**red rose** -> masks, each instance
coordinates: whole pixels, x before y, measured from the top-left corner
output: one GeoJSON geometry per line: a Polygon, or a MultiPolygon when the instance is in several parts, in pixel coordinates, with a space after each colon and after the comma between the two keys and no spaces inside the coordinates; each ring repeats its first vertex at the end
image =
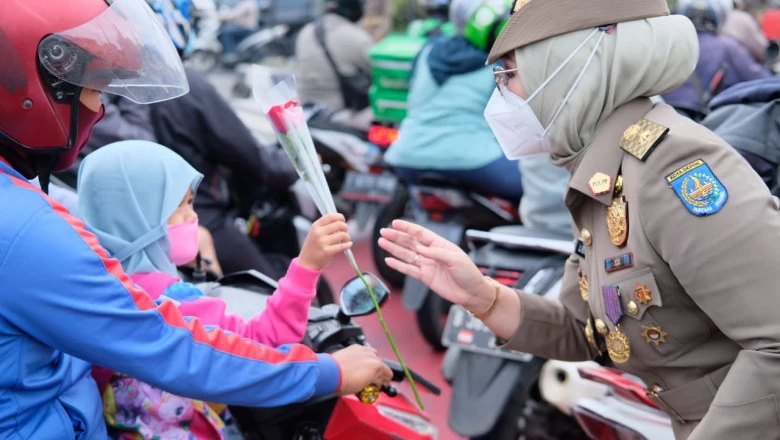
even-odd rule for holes
{"type": "Polygon", "coordinates": [[[267,115],[270,120],[276,131],[282,134],[286,134],[288,130],[286,123],[285,124],[284,107],[281,105],[272,106],[267,115]]]}

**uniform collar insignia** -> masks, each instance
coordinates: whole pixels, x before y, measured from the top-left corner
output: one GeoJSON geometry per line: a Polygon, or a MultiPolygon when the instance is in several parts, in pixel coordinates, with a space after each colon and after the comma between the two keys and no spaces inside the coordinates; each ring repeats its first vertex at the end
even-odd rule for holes
{"type": "Polygon", "coordinates": [[[611,182],[615,182],[622,163],[625,152],[619,148],[625,129],[642,117],[652,109],[653,105],[648,98],[639,98],[621,106],[603,122],[601,127],[596,133],[587,151],[581,158],[573,172],[566,198],[566,203],[570,207],[576,204],[576,200],[583,195],[591,198],[606,206],[610,206],[613,198],[612,190],[604,193],[594,192],[591,188],[590,181],[596,174],[601,173],[611,178],[611,182]]]}

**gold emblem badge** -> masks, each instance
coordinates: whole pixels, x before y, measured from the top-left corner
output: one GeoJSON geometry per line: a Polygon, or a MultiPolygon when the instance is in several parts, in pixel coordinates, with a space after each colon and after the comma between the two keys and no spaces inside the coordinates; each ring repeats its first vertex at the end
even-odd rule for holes
{"type": "Polygon", "coordinates": [[[638,283],[634,290],[635,297],[638,302],[644,305],[648,305],[652,300],[652,293],[650,289],[645,285],[638,283]]]}
{"type": "Polygon", "coordinates": [[[625,130],[620,144],[620,148],[642,161],[646,160],[652,152],[655,147],[661,142],[670,129],[647,119],[641,119],[625,130]]]}
{"type": "Polygon", "coordinates": [[[628,236],[628,204],[625,199],[625,197],[617,197],[613,199],[612,204],[607,209],[607,225],[611,242],[620,249],[626,245],[628,236]]]}
{"type": "Polygon", "coordinates": [[[593,175],[589,181],[589,187],[592,192],[594,196],[598,196],[610,193],[612,190],[612,177],[606,174],[599,172],[593,175]]]}
{"type": "Polygon", "coordinates": [[[652,324],[647,326],[642,326],[642,335],[646,338],[646,342],[649,344],[651,343],[657,346],[661,344],[667,342],[665,338],[668,334],[658,325],[652,324]]]}
{"type": "Polygon", "coordinates": [[[579,287],[582,299],[586,302],[590,301],[589,300],[589,290],[587,276],[580,273],[579,282],[579,287]]]}
{"type": "Polygon", "coordinates": [[[603,335],[607,335],[609,332],[609,330],[605,323],[602,319],[596,319],[595,322],[596,331],[600,334],[603,335]]]}
{"type": "Polygon", "coordinates": [[[628,304],[627,309],[630,315],[636,316],[639,312],[639,308],[636,302],[632,301],[631,300],[628,304]]]}
{"type": "Polygon", "coordinates": [[[623,137],[623,139],[632,139],[638,134],[641,129],[640,125],[638,123],[634,123],[636,124],[633,124],[625,130],[623,137]]]}
{"type": "Polygon", "coordinates": [[[616,363],[621,364],[627,362],[630,358],[630,343],[628,337],[620,331],[618,326],[616,330],[608,334],[606,340],[608,353],[611,359],[616,363]]]}

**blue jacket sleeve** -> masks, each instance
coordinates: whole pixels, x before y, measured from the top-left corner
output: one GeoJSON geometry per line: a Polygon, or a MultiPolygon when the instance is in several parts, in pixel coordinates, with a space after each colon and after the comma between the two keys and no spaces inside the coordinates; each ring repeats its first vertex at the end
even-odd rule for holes
{"type": "Polygon", "coordinates": [[[214,402],[248,406],[279,406],[335,392],[340,380],[339,368],[330,355],[317,355],[303,345],[289,345],[271,349],[216,328],[205,327],[197,319],[185,320],[171,301],[157,305],[125,275],[118,261],[109,258],[92,234],[86,231],[81,222],[69,216],[61,206],[46,206],[30,217],[12,241],[1,246],[0,275],[5,293],[0,296],[0,308],[7,319],[24,332],[54,348],[92,363],[121,372],[178,395],[214,402]]]}

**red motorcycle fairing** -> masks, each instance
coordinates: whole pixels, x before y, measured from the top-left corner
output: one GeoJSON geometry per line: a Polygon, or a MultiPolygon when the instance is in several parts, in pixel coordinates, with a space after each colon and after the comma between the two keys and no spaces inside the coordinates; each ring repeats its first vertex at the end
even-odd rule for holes
{"type": "Polygon", "coordinates": [[[324,435],[324,440],[399,440],[436,440],[436,430],[430,422],[429,418],[415,407],[406,397],[400,394],[396,397],[390,397],[383,393],[373,405],[361,403],[355,396],[340,397],[332,414],[324,435]],[[430,430],[426,432],[421,432],[381,413],[380,407],[389,408],[390,411],[405,413],[411,418],[420,419],[426,422],[430,430]]]}

